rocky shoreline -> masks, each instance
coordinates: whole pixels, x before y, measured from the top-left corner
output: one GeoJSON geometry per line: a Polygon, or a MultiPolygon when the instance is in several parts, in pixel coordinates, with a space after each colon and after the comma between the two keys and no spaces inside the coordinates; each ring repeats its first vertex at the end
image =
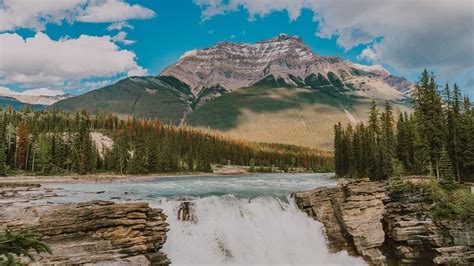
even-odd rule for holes
{"type": "Polygon", "coordinates": [[[389,191],[388,186],[385,182],[372,182],[367,179],[350,180],[340,179],[336,188],[321,188],[295,193],[294,196],[297,206],[313,218],[324,224],[326,237],[330,248],[333,252],[345,250],[354,255],[360,255],[371,265],[393,264],[398,265],[430,265],[434,264],[453,265],[472,265],[474,261],[474,221],[442,220],[435,219],[432,214],[433,202],[428,192],[418,189],[396,192],[389,191]]]}

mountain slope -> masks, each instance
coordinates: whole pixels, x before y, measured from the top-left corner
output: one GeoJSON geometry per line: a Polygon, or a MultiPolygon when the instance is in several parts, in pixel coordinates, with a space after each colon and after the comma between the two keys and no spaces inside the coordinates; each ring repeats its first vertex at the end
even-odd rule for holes
{"type": "Polygon", "coordinates": [[[191,95],[188,86],[171,77],[131,77],[120,81],[115,84],[72,98],[60,101],[50,107],[51,108],[62,109],[68,111],[79,111],[83,109],[93,113],[103,112],[107,112],[126,115],[134,115],[140,117],[157,118],[161,119],[164,123],[176,124],[180,123],[184,113],[190,108],[190,100],[191,95]]]}
{"type": "MultiPolygon", "coordinates": [[[[339,121],[344,124],[365,121],[368,117],[367,111],[371,100],[363,97],[348,96],[342,93],[322,88],[318,89],[310,88],[288,88],[265,86],[254,86],[238,89],[220,97],[197,109],[188,116],[187,123],[192,126],[205,127],[222,131],[232,137],[262,142],[275,142],[327,149],[332,149],[333,125],[339,121]]],[[[409,110],[409,106],[396,102],[392,102],[395,113],[409,110]]],[[[381,108],[385,101],[377,101],[381,108]]]]}

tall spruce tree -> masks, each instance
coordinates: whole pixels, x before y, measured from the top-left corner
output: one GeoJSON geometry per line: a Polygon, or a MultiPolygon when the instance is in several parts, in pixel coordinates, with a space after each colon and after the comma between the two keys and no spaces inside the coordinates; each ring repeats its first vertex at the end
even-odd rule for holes
{"type": "Polygon", "coordinates": [[[451,160],[450,161],[449,155],[445,147],[443,145],[441,152],[440,151],[439,168],[439,179],[440,183],[447,184],[454,183],[454,172],[451,160]]]}
{"type": "Polygon", "coordinates": [[[4,116],[3,116],[1,117],[0,118],[0,176],[6,176],[7,174],[5,152],[5,131],[4,120],[4,116]]]}

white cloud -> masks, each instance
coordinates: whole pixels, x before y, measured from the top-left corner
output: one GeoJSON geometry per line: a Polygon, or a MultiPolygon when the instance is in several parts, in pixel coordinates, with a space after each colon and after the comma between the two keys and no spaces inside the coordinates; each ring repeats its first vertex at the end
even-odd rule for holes
{"type": "Polygon", "coordinates": [[[0,86],[0,95],[18,95],[19,93],[19,92],[12,90],[6,87],[0,86]]]}
{"type": "Polygon", "coordinates": [[[24,39],[16,33],[12,34],[8,33],[0,34],[0,42],[1,46],[0,53],[0,79],[2,83],[41,84],[63,84],[67,81],[77,81],[83,79],[95,77],[109,77],[121,74],[134,75],[144,75],[147,71],[136,63],[136,56],[133,52],[121,49],[107,36],[100,37],[83,35],[76,39],[68,39],[52,40],[46,34],[39,32],[33,37],[24,39]]]}
{"type": "Polygon", "coordinates": [[[20,93],[20,95],[37,96],[52,96],[63,95],[65,94],[63,90],[54,90],[46,88],[42,88],[26,90],[20,93]]]}
{"type": "Polygon", "coordinates": [[[108,31],[121,30],[126,28],[133,29],[134,27],[128,23],[124,21],[120,22],[117,22],[113,23],[107,27],[107,29],[108,31]]]}
{"type": "Polygon", "coordinates": [[[294,20],[299,17],[302,9],[307,9],[313,12],[313,18],[320,23],[315,35],[325,38],[336,37],[339,45],[347,50],[361,44],[367,44],[372,45],[359,56],[372,60],[376,63],[388,64],[401,71],[418,71],[424,67],[435,68],[445,76],[461,71],[465,72],[473,68],[474,56],[474,34],[473,19],[474,1],[468,0],[425,0],[415,1],[401,0],[397,1],[381,0],[365,0],[353,1],[331,0],[297,0],[291,1],[275,0],[195,0],[196,5],[201,6],[203,19],[209,19],[215,15],[224,14],[244,8],[249,12],[250,19],[277,11],[287,11],[290,19],[294,20]]]}
{"type": "Polygon", "coordinates": [[[0,86],[0,95],[4,95],[25,96],[54,96],[66,94],[63,90],[56,90],[45,88],[30,89],[21,92],[12,90],[6,87],[4,87],[0,86]]]}
{"type": "Polygon", "coordinates": [[[82,92],[85,91],[89,91],[104,87],[110,85],[114,83],[119,80],[114,80],[106,79],[108,80],[92,81],[87,81],[82,83],[80,89],[78,90],[82,92]]]}
{"type": "Polygon", "coordinates": [[[121,31],[116,34],[116,35],[111,38],[113,41],[121,43],[125,45],[130,45],[134,43],[136,42],[132,40],[127,40],[126,37],[127,37],[127,33],[123,31],[121,31]]]}
{"type": "Polygon", "coordinates": [[[363,59],[373,62],[378,61],[378,56],[377,54],[372,47],[366,47],[357,58],[360,60],[364,60],[363,59]]]}
{"type": "MultiPolygon", "coordinates": [[[[76,21],[96,23],[109,22],[121,22],[133,19],[149,19],[156,15],[154,11],[137,4],[131,5],[121,0],[3,0],[0,3],[0,32],[9,31],[21,28],[25,28],[32,29],[36,31],[43,31],[46,24],[51,23],[59,24],[65,21],[72,23],[76,21]]],[[[131,27],[127,24],[122,24],[120,29],[126,27],[131,27]]]]}
{"type": "Polygon", "coordinates": [[[214,16],[238,10],[240,7],[248,10],[251,19],[253,19],[257,16],[264,16],[275,11],[288,11],[289,17],[293,20],[298,18],[301,13],[301,9],[304,5],[306,1],[304,0],[290,0],[292,1],[284,0],[231,0],[227,1],[219,0],[194,0],[195,3],[203,8],[202,16],[204,20],[209,19],[214,16]]]}
{"type": "Polygon", "coordinates": [[[30,1],[32,0],[3,0],[0,6],[0,31],[4,31],[13,30],[19,28],[29,28],[39,31],[43,30],[46,23],[59,23],[64,20],[70,20],[72,16],[80,10],[87,0],[70,0],[66,1],[50,0],[30,1]]]}
{"type": "Polygon", "coordinates": [[[87,7],[84,14],[83,14],[77,18],[78,21],[87,22],[91,22],[95,23],[100,22],[116,22],[133,19],[148,19],[153,17],[157,14],[152,10],[136,4],[132,5],[122,1],[118,0],[105,0],[107,1],[102,1],[96,4],[92,4],[87,7]]]}

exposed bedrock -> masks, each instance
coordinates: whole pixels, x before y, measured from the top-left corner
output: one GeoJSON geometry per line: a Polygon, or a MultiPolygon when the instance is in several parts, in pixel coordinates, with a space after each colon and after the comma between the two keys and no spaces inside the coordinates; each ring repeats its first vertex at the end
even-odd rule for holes
{"type": "Polygon", "coordinates": [[[433,219],[432,211],[433,203],[429,194],[421,190],[413,190],[393,193],[389,192],[386,183],[380,182],[372,182],[367,179],[350,180],[340,179],[336,188],[320,188],[293,194],[298,207],[315,219],[323,223],[329,247],[333,251],[347,250],[350,254],[362,256],[369,263],[373,265],[395,264],[400,265],[441,264],[472,265],[474,261],[474,221],[440,220],[433,219]]]}
{"type": "Polygon", "coordinates": [[[0,229],[30,229],[42,235],[45,242],[49,244],[53,252],[52,256],[44,253],[36,257],[36,263],[40,265],[49,264],[61,265],[82,264],[119,265],[169,265],[170,261],[165,254],[160,251],[166,240],[166,234],[169,226],[166,222],[167,216],[159,209],[150,208],[148,203],[116,203],[108,201],[92,201],[82,203],[51,206],[40,206],[20,208],[4,208],[0,216],[0,229]]]}

